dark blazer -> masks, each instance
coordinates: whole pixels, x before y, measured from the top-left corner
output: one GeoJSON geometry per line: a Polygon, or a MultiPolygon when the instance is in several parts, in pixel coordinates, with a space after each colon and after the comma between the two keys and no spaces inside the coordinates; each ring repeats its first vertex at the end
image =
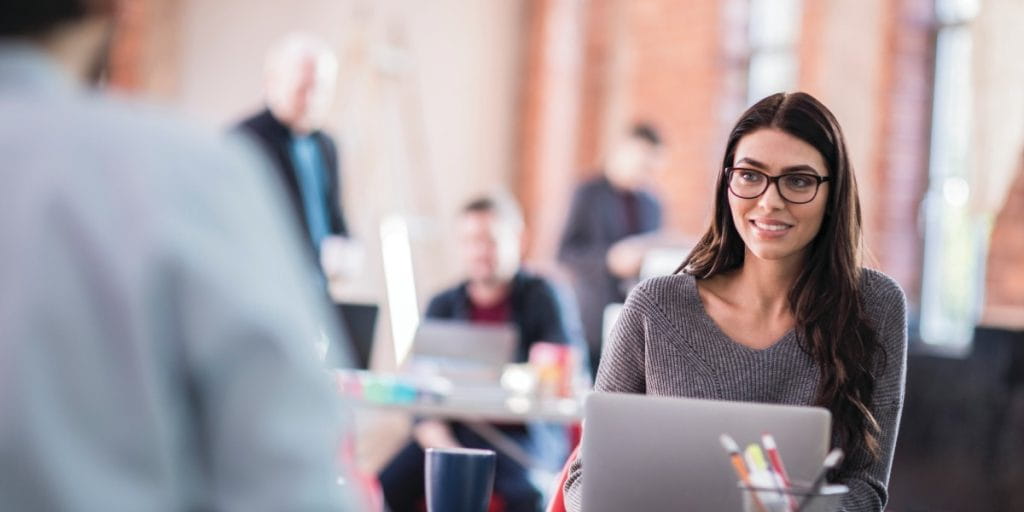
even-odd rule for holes
{"type": "Polygon", "coordinates": [[[569,216],[559,247],[558,259],[572,271],[574,284],[587,341],[591,348],[591,363],[595,365],[600,343],[601,326],[604,306],[613,302],[624,302],[625,294],[619,279],[612,275],[606,266],[606,255],[611,246],[622,239],[632,235],[656,231],[661,227],[662,217],[660,205],[652,195],[642,191],[637,193],[637,212],[638,230],[630,231],[622,201],[613,185],[602,175],[583,183],[576,190],[571,204],[569,216]]]}
{"type": "MultiPolygon", "coordinates": [[[[520,270],[515,276],[512,283],[510,301],[512,320],[519,332],[519,343],[517,351],[517,360],[523,362],[527,360],[530,347],[536,342],[541,341],[565,344],[570,344],[569,325],[565,318],[564,309],[552,286],[544,279],[520,270]]],[[[436,295],[430,302],[425,317],[440,319],[470,320],[470,304],[465,282],[436,295]]]]}
{"type": "MultiPolygon", "coordinates": [[[[277,120],[267,108],[254,116],[244,120],[235,129],[254,138],[265,151],[277,170],[298,219],[307,233],[309,232],[298,180],[289,150],[291,135],[290,129],[277,120]]],[[[348,230],[340,203],[341,182],[340,178],[338,153],[334,142],[331,137],[320,131],[311,133],[319,146],[327,174],[324,181],[327,185],[329,219],[331,235],[348,236],[348,230]]]]}

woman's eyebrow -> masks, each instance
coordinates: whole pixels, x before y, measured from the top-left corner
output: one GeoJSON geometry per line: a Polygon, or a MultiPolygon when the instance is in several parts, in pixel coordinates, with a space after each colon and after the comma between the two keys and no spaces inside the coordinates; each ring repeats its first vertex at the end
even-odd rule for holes
{"type": "MultiPolygon", "coordinates": [[[[810,172],[820,176],[822,175],[818,170],[811,166],[806,164],[799,164],[801,165],[788,166],[781,169],[780,174],[784,174],[798,172],[810,172]]],[[[748,157],[744,157],[737,161],[735,165],[744,164],[744,163],[763,170],[768,170],[769,166],[755,159],[748,157]]]]}
{"type": "Polygon", "coordinates": [[[817,175],[821,174],[813,167],[809,165],[796,165],[783,168],[781,171],[782,174],[798,172],[808,172],[808,171],[817,175]]]}
{"type": "Polygon", "coordinates": [[[749,165],[763,169],[767,169],[768,167],[767,165],[751,158],[745,157],[735,163],[734,165],[745,163],[749,164],[749,165]]]}

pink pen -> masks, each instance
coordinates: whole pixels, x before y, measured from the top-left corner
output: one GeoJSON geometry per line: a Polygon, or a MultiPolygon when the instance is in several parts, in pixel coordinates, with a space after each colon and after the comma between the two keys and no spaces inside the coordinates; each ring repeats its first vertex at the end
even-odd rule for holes
{"type": "MultiPolygon", "coordinates": [[[[772,435],[765,433],[762,437],[762,444],[767,454],[767,456],[774,472],[779,476],[785,489],[789,489],[792,485],[781,458],[778,452],[777,446],[772,435]]],[[[796,500],[792,494],[788,493],[787,494],[791,510],[796,510],[797,506],[796,500]]]]}

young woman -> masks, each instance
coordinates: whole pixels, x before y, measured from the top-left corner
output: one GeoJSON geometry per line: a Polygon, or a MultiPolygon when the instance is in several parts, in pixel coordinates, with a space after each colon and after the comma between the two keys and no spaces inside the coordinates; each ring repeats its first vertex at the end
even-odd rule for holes
{"type": "MultiPolygon", "coordinates": [[[[729,137],[716,188],[714,217],[708,230],[674,275],[651,279],[639,284],[630,294],[602,358],[595,387],[597,392],[624,392],[744,401],[816,405],[828,408],[833,416],[833,442],[848,455],[835,477],[851,488],[843,507],[848,511],[882,511],[904,396],[906,337],[905,298],[899,286],[882,273],[861,267],[861,214],[856,183],[841,130],[831,111],[807,93],[775,94],[758,102],[742,115],[729,137]]],[[[580,510],[583,460],[575,460],[563,490],[570,510],[580,510]]]]}

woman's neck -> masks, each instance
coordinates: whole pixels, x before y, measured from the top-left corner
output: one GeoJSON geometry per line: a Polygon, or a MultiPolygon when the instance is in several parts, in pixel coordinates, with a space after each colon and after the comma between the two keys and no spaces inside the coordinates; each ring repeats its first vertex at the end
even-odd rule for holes
{"type": "Polygon", "coordinates": [[[742,266],[734,273],[733,280],[734,300],[750,310],[773,316],[790,314],[788,295],[799,273],[799,266],[791,261],[779,260],[764,260],[748,254],[742,266]]]}
{"type": "Polygon", "coordinates": [[[510,289],[510,283],[505,281],[495,280],[484,280],[480,281],[470,281],[467,286],[467,292],[472,303],[479,307],[487,307],[492,306],[504,300],[508,294],[510,289]]]}

